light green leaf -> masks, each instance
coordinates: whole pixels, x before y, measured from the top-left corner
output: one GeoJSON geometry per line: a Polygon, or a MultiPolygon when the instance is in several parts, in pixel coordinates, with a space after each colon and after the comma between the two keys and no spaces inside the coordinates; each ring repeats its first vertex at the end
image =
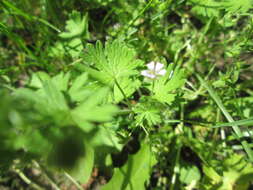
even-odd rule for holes
{"type": "Polygon", "coordinates": [[[80,13],[76,11],[73,11],[70,16],[70,18],[67,22],[66,28],[67,32],[63,32],[58,35],[61,37],[67,39],[79,36],[81,36],[83,33],[87,38],[88,34],[88,17],[86,13],[86,15],[82,17],[80,13]]]}
{"type": "Polygon", "coordinates": [[[139,102],[133,109],[134,113],[136,114],[135,118],[136,120],[136,124],[139,125],[143,125],[147,124],[148,126],[152,126],[161,123],[162,120],[161,119],[160,113],[161,111],[158,107],[154,106],[155,104],[151,102],[139,102]]]}
{"type": "Polygon", "coordinates": [[[214,182],[212,183],[216,183],[221,182],[219,181],[223,178],[211,167],[206,165],[203,166],[203,171],[206,176],[214,182]]]}
{"type": "Polygon", "coordinates": [[[77,107],[71,111],[72,118],[73,118],[75,122],[79,123],[94,122],[104,122],[109,121],[111,120],[113,115],[117,112],[117,108],[115,106],[108,104],[102,104],[104,100],[104,98],[108,93],[108,88],[102,88],[100,89],[92,92],[97,96],[91,95],[83,102],[77,107]]]}
{"type": "Polygon", "coordinates": [[[37,72],[33,74],[29,86],[39,88],[43,88],[43,82],[50,81],[56,86],[58,90],[62,91],[66,91],[67,90],[69,81],[70,75],[69,73],[65,74],[62,72],[55,76],[51,78],[47,73],[43,72],[37,72]]]}
{"type": "MultiPolygon", "coordinates": [[[[120,140],[116,134],[111,128],[102,126],[98,126],[97,129],[98,129],[96,133],[93,138],[92,138],[90,143],[95,147],[102,147],[106,146],[109,147],[113,147],[114,149],[121,150],[124,144],[120,143],[120,140]]],[[[116,151],[111,148],[110,148],[111,150],[110,151],[116,151]]],[[[107,150],[107,155],[109,151],[107,150]]],[[[104,150],[103,150],[101,151],[106,151],[104,150]]]]}
{"type": "Polygon", "coordinates": [[[136,189],[141,190],[145,190],[145,188],[144,184],[149,178],[151,170],[151,168],[155,162],[154,158],[151,152],[149,145],[144,143],[142,147],[138,153],[134,155],[129,156],[129,158],[126,164],[122,167],[114,170],[114,174],[112,178],[107,184],[102,187],[102,190],[111,190],[113,189],[130,190],[136,189]]]}
{"type": "Polygon", "coordinates": [[[22,98],[31,103],[33,103],[35,109],[41,114],[48,117],[49,116],[54,119],[54,121],[60,124],[65,124],[71,122],[68,105],[67,104],[63,95],[56,87],[52,82],[53,81],[44,81],[43,84],[42,88],[36,91],[34,91],[30,89],[25,88],[21,88],[15,91],[14,95],[18,97],[22,98]]]}
{"type": "Polygon", "coordinates": [[[219,15],[220,9],[222,8],[221,4],[217,1],[213,0],[192,0],[191,3],[193,6],[192,11],[198,15],[205,17],[210,17],[208,18],[214,17],[218,17],[219,15]]]}
{"type": "Polygon", "coordinates": [[[244,160],[243,155],[232,154],[227,158],[223,161],[223,168],[222,170],[223,176],[220,182],[222,184],[219,188],[219,190],[232,190],[236,189],[241,190],[247,190],[249,186],[252,181],[253,173],[253,168],[252,164],[244,160]]]}
{"type": "Polygon", "coordinates": [[[121,101],[124,97],[124,96],[128,97],[133,94],[133,93],[140,85],[138,78],[139,73],[136,68],[144,64],[139,60],[135,58],[136,54],[134,50],[128,47],[123,42],[115,41],[110,43],[106,43],[105,47],[102,46],[101,42],[97,42],[96,46],[89,45],[87,49],[87,54],[85,57],[85,62],[90,65],[92,65],[95,69],[85,66],[81,67],[84,69],[93,77],[99,81],[111,87],[113,90],[112,92],[113,96],[110,95],[109,97],[113,97],[114,101],[117,102],[121,101]],[[118,89],[121,88],[122,90],[118,89]]]}
{"type": "Polygon", "coordinates": [[[75,38],[70,40],[69,41],[64,43],[63,46],[64,44],[64,49],[68,55],[70,55],[74,58],[78,57],[82,52],[83,48],[83,44],[81,39],[79,38],[75,38]]]}
{"type": "Polygon", "coordinates": [[[93,147],[87,144],[85,144],[85,154],[80,158],[79,159],[73,168],[66,170],[67,172],[68,173],[78,181],[82,183],[83,184],[87,183],[91,175],[94,165],[94,151],[93,147]]]}
{"type": "Polygon", "coordinates": [[[42,88],[43,84],[42,82],[48,80],[50,80],[50,76],[46,73],[44,72],[35,72],[37,73],[33,73],[29,86],[37,88],[42,88]]]}
{"type": "Polygon", "coordinates": [[[252,8],[253,3],[252,0],[226,0],[222,3],[225,8],[228,12],[236,13],[241,12],[239,13],[244,13],[248,12],[249,9],[252,8]]]}
{"type": "Polygon", "coordinates": [[[43,89],[46,95],[47,101],[50,106],[54,107],[54,109],[61,110],[68,110],[68,107],[66,103],[65,99],[63,95],[60,91],[53,83],[54,82],[49,81],[45,81],[44,83],[43,81],[43,89]]]}
{"type": "Polygon", "coordinates": [[[87,87],[87,83],[88,77],[87,73],[84,73],[82,74],[76,78],[68,91],[72,101],[76,101],[78,102],[84,100],[89,94],[90,96],[91,90],[86,88],[87,87]]]}
{"type": "MultiPolygon", "coordinates": [[[[121,88],[123,89],[125,95],[128,97],[133,94],[136,90],[141,84],[142,83],[138,80],[133,81],[126,78],[122,78],[124,79],[120,79],[119,83],[121,88]]],[[[118,102],[120,102],[123,98],[124,100],[124,96],[121,91],[117,85],[114,85],[113,93],[113,97],[109,96],[109,102],[113,101],[118,102]]]]}
{"type": "Polygon", "coordinates": [[[186,184],[190,184],[195,181],[199,181],[201,177],[199,169],[195,166],[187,163],[184,163],[180,169],[180,178],[179,176],[180,181],[186,184]]]}
{"type": "Polygon", "coordinates": [[[183,70],[176,68],[174,72],[171,79],[167,79],[170,77],[168,76],[171,72],[166,71],[168,72],[167,73],[164,77],[159,78],[159,79],[154,81],[154,86],[150,88],[153,92],[154,95],[152,97],[162,103],[165,103],[170,104],[173,102],[176,95],[175,91],[183,86],[185,82],[185,75],[183,70]]]}
{"type": "Polygon", "coordinates": [[[68,73],[64,74],[62,71],[61,73],[52,78],[51,80],[55,87],[61,91],[67,91],[68,87],[69,80],[70,76],[70,73],[68,73]]]}

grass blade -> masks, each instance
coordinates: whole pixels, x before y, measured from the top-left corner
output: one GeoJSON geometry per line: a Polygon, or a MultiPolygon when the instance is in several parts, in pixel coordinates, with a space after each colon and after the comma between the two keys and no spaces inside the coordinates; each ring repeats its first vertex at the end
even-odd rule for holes
{"type": "MultiPolygon", "coordinates": [[[[197,75],[196,75],[198,79],[201,83],[206,89],[212,98],[218,106],[219,107],[223,114],[230,123],[235,122],[234,120],[225,107],[222,102],[220,98],[215,92],[212,87],[207,84],[201,76],[197,75]]],[[[241,143],[251,162],[253,162],[253,153],[249,145],[244,139],[241,143]]],[[[232,127],[238,139],[242,137],[243,135],[238,125],[234,124],[232,127]]]]}
{"type": "Polygon", "coordinates": [[[218,124],[212,127],[213,128],[229,127],[231,127],[235,125],[239,126],[248,125],[253,125],[253,118],[249,118],[251,119],[245,119],[232,122],[218,124]]]}

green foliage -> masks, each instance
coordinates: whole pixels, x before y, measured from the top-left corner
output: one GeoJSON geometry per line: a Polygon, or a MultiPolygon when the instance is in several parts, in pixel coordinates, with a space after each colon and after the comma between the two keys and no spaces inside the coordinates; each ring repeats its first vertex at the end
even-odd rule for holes
{"type": "Polygon", "coordinates": [[[181,0],[177,1],[167,0],[132,1],[112,0],[64,0],[60,1],[48,0],[21,0],[17,1],[1,0],[0,5],[0,137],[0,189],[95,189],[161,189],[246,190],[252,187],[252,142],[253,86],[252,71],[253,29],[252,0],[181,0]]]}
{"type": "Polygon", "coordinates": [[[76,11],[74,11],[70,14],[70,18],[66,23],[66,32],[63,32],[59,34],[60,37],[66,39],[72,38],[83,35],[87,38],[88,38],[88,24],[87,19],[88,19],[87,15],[86,15],[82,17],[80,13],[76,11]]]}
{"type": "Polygon", "coordinates": [[[154,95],[152,97],[162,103],[164,103],[171,104],[174,100],[176,95],[175,90],[182,87],[184,85],[185,81],[185,76],[184,71],[177,68],[174,70],[172,70],[173,65],[170,65],[170,66],[167,71],[167,74],[154,82],[153,86],[151,87],[154,95]]]}
{"type": "Polygon", "coordinates": [[[136,121],[136,125],[146,126],[145,125],[151,126],[156,125],[162,122],[160,114],[160,110],[158,106],[154,106],[155,104],[155,102],[148,102],[148,100],[144,99],[134,107],[133,111],[136,113],[136,118],[135,116],[136,121]]]}
{"type": "MultiPolygon", "coordinates": [[[[85,155],[79,158],[75,164],[73,168],[68,168],[66,171],[77,180],[81,182],[82,183],[87,183],[90,177],[94,166],[95,154],[93,147],[88,144],[84,146],[85,151],[85,155]]],[[[66,148],[65,146],[64,148],[66,148]]]]}
{"type": "Polygon", "coordinates": [[[94,46],[89,44],[86,51],[85,59],[85,63],[94,67],[94,69],[90,67],[85,66],[85,70],[93,77],[100,82],[105,84],[111,87],[112,91],[112,95],[108,98],[115,102],[118,102],[132,95],[135,90],[140,86],[140,82],[137,77],[138,77],[138,72],[136,68],[142,66],[142,61],[135,58],[136,54],[134,50],[128,47],[122,42],[118,41],[114,41],[114,42],[106,44],[104,49],[100,41],[94,46]]]}
{"type": "Polygon", "coordinates": [[[212,0],[206,0],[202,1],[198,0],[194,0],[190,1],[190,3],[195,6],[192,9],[193,12],[199,15],[206,17],[219,17],[221,13],[221,12],[219,11],[224,10],[227,12],[232,14],[237,13],[247,13],[252,7],[252,1],[250,0],[241,0],[243,1],[229,0],[220,1],[212,0]]]}
{"type": "Polygon", "coordinates": [[[149,146],[144,144],[143,143],[141,150],[135,155],[129,157],[127,162],[124,167],[114,169],[114,173],[112,178],[109,183],[102,187],[102,190],[108,190],[112,189],[119,188],[123,190],[137,189],[144,190],[145,188],[144,184],[148,179],[151,171],[151,167],[154,165],[155,161],[149,146]]]}
{"type": "Polygon", "coordinates": [[[226,11],[234,13],[245,13],[249,11],[249,9],[251,9],[253,4],[251,0],[244,0],[240,1],[232,0],[225,0],[225,2],[223,4],[224,8],[225,6],[226,11]]]}
{"type": "MultiPolygon", "coordinates": [[[[116,138],[108,129],[106,134],[103,129],[95,128],[91,122],[101,122],[110,121],[117,110],[116,107],[108,104],[102,104],[101,99],[108,91],[105,87],[94,91],[97,96],[90,96],[95,93],[88,85],[88,78],[86,72],[72,81],[73,85],[69,89],[70,77],[70,73],[65,74],[61,73],[51,78],[46,73],[40,72],[34,74],[31,81],[28,85],[37,89],[33,90],[28,88],[21,88],[15,91],[14,95],[17,100],[25,101],[31,111],[30,115],[23,121],[21,113],[13,112],[14,126],[19,127],[20,133],[8,148],[9,153],[15,154],[15,150],[25,149],[27,153],[32,155],[41,156],[48,159],[50,164],[63,169],[67,171],[71,174],[78,180],[85,182],[88,180],[93,168],[94,160],[94,146],[98,146],[108,145],[107,135],[110,134],[111,138],[116,138]],[[96,132],[102,140],[99,143],[91,139],[94,137],[89,135],[96,132]],[[68,106],[72,104],[76,106],[68,106]],[[85,171],[85,175],[81,174],[85,171]],[[87,164],[82,164],[84,162],[87,164]]],[[[2,139],[10,143],[13,137],[3,134],[2,139]]],[[[6,152],[3,148],[2,153],[6,152]]],[[[24,114],[30,113],[25,112],[24,114]]]]}
{"type": "Polygon", "coordinates": [[[35,91],[25,88],[18,89],[15,94],[30,101],[32,100],[35,108],[41,113],[46,115],[50,115],[50,117],[56,117],[54,120],[60,125],[68,125],[73,124],[73,122],[80,124],[80,126],[84,131],[89,130],[89,122],[101,122],[110,121],[112,118],[112,114],[116,113],[117,109],[113,106],[108,104],[102,105],[104,96],[108,93],[108,89],[106,88],[95,89],[89,88],[88,81],[87,82],[88,77],[86,73],[82,74],[73,81],[73,85],[69,89],[68,86],[70,77],[70,73],[65,74],[61,73],[57,75],[51,79],[47,74],[43,73],[39,73],[33,76],[33,80],[31,82],[31,86],[36,87],[41,87],[39,90],[35,91]],[[78,105],[71,109],[67,104],[74,104],[79,101],[78,105]],[[67,102],[65,96],[68,97],[70,102],[67,102]],[[95,92],[96,96],[92,96],[95,92]],[[84,126],[88,129],[82,127],[84,126]],[[65,121],[66,123],[62,122],[65,121]]]}
{"type": "Polygon", "coordinates": [[[221,175],[220,175],[216,173],[210,168],[206,166],[205,165],[204,171],[206,175],[206,185],[205,189],[211,189],[214,187],[218,190],[224,190],[222,189],[232,190],[234,189],[247,190],[251,181],[253,173],[253,169],[252,164],[247,163],[240,155],[230,155],[230,157],[229,157],[222,162],[221,165],[220,172],[221,170],[221,175]]]}
{"type": "Polygon", "coordinates": [[[72,11],[72,12],[69,16],[69,20],[67,20],[66,25],[66,32],[62,32],[59,34],[60,40],[55,43],[53,47],[51,47],[50,54],[50,56],[55,57],[62,58],[67,55],[69,55],[73,58],[75,58],[79,57],[83,49],[83,39],[88,39],[89,37],[88,24],[88,16],[87,14],[82,17],[80,13],[76,11],[72,11]]]}
{"type": "Polygon", "coordinates": [[[200,180],[201,177],[199,169],[195,166],[190,164],[185,163],[187,164],[182,164],[182,168],[180,170],[180,176],[179,178],[181,182],[189,185],[189,184],[193,183],[193,184],[200,180]]]}
{"type": "Polygon", "coordinates": [[[213,0],[206,0],[202,1],[198,0],[189,1],[195,6],[192,9],[192,11],[198,15],[200,15],[206,17],[218,17],[220,13],[220,11],[218,10],[222,8],[220,2],[213,0]]]}

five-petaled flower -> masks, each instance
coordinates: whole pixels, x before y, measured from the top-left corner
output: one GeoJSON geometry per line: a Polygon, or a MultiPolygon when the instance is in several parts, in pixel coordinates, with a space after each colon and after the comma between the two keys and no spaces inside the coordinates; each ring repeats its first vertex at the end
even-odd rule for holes
{"type": "Polygon", "coordinates": [[[158,77],[159,76],[164,76],[166,74],[166,70],[162,68],[165,66],[161,63],[159,62],[155,62],[153,61],[147,64],[148,70],[145,70],[141,71],[141,75],[142,75],[149,78],[153,79],[158,77]]]}

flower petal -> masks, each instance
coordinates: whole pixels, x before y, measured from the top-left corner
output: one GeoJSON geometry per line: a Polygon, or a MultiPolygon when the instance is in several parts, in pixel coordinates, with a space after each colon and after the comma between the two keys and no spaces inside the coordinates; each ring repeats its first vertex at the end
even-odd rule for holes
{"type": "Polygon", "coordinates": [[[155,71],[157,71],[161,70],[164,66],[162,63],[158,62],[156,62],[155,67],[155,71]]]}
{"type": "Polygon", "coordinates": [[[167,71],[164,69],[160,70],[156,73],[159,75],[165,76],[163,75],[165,75],[167,71]]]}
{"type": "Polygon", "coordinates": [[[156,75],[149,72],[151,71],[147,70],[143,70],[142,72],[141,70],[141,75],[142,75],[149,78],[153,79],[156,78],[156,75]]]}
{"type": "Polygon", "coordinates": [[[148,62],[147,66],[149,70],[155,70],[155,62],[153,61],[149,63],[148,62]]]}

